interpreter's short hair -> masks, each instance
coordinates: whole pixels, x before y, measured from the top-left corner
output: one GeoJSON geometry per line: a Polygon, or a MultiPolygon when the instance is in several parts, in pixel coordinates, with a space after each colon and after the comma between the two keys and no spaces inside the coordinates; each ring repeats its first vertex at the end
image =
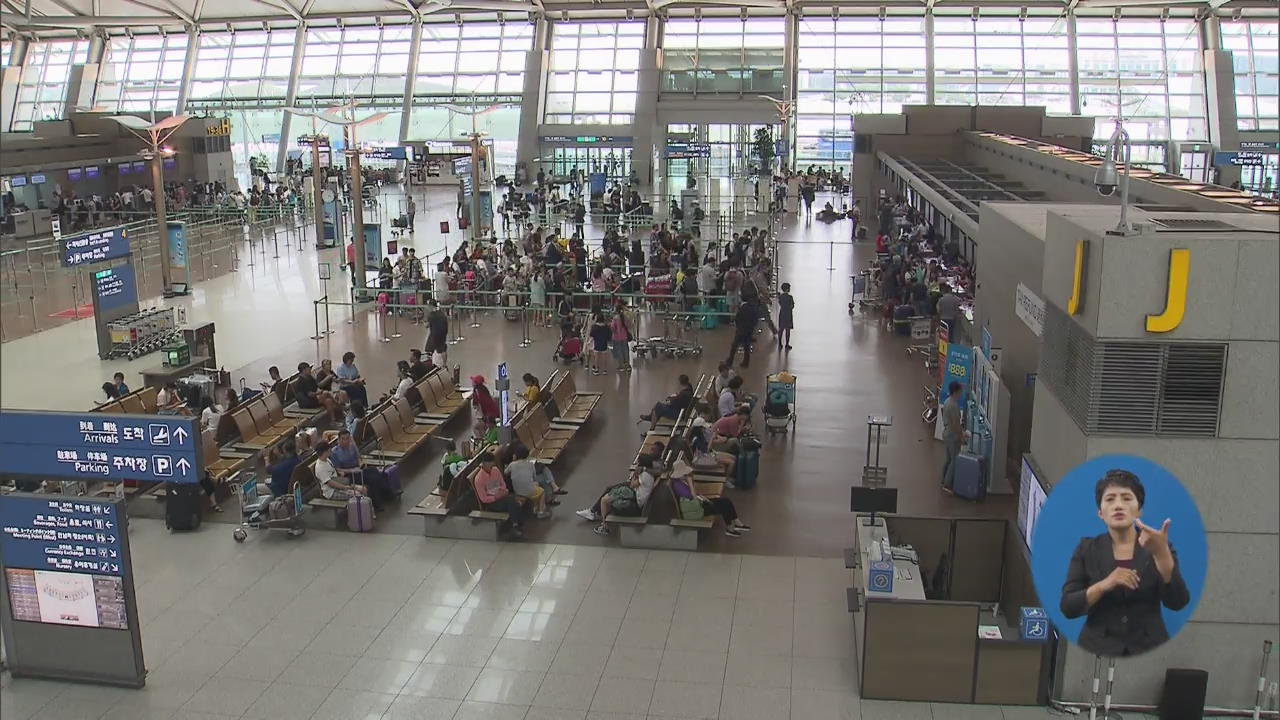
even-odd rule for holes
{"type": "Polygon", "coordinates": [[[1095,505],[1101,507],[1103,496],[1108,488],[1116,487],[1130,490],[1134,495],[1140,509],[1145,504],[1145,489],[1140,479],[1132,472],[1121,469],[1112,469],[1107,471],[1097,483],[1095,489],[1095,505]]]}

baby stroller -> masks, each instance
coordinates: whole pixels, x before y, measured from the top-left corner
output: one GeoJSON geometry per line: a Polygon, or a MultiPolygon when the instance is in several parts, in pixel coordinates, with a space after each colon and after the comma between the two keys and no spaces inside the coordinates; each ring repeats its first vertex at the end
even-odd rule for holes
{"type": "Polygon", "coordinates": [[[562,329],[562,335],[553,356],[553,360],[570,364],[574,362],[585,364],[586,355],[580,328],[576,328],[571,325],[565,325],[562,329]]]}
{"type": "Polygon", "coordinates": [[[766,430],[771,434],[784,434],[796,423],[795,403],[796,377],[790,373],[784,371],[767,377],[765,401],[763,409],[766,430]]]}

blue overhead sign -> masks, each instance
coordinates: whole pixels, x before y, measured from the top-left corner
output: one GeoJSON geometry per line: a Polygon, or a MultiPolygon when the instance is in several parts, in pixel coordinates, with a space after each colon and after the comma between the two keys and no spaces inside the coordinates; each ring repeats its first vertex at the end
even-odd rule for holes
{"type": "Polygon", "coordinates": [[[138,300],[137,294],[135,273],[132,264],[127,263],[121,266],[93,272],[93,289],[98,302],[98,311],[104,313],[122,307],[136,304],[138,300]]]}
{"type": "Polygon", "coordinates": [[[1250,151],[1226,152],[1220,151],[1214,153],[1214,165],[1219,167],[1228,165],[1237,166],[1263,166],[1267,164],[1267,154],[1261,151],[1250,151]]]}
{"type": "Polygon", "coordinates": [[[80,498],[72,499],[14,493],[0,499],[0,559],[6,569],[48,570],[120,576],[125,572],[124,551],[122,547],[118,507],[115,502],[80,498]]]}
{"type": "Polygon", "coordinates": [[[682,159],[709,158],[711,154],[710,143],[702,142],[673,141],[667,143],[666,150],[666,155],[668,159],[682,159]]]}
{"type": "Polygon", "coordinates": [[[64,236],[61,241],[61,264],[68,267],[101,262],[126,256],[131,252],[126,229],[122,227],[114,227],[78,235],[64,236]]]}
{"type": "Polygon", "coordinates": [[[361,157],[367,159],[400,160],[408,160],[406,148],[402,147],[380,147],[378,148],[367,148],[361,151],[361,157]]]}
{"type": "Polygon", "coordinates": [[[47,412],[0,410],[0,474],[36,476],[81,480],[125,480],[184,483],[197,483],[203,470],[198,420],[194,417],[47,412]]]}

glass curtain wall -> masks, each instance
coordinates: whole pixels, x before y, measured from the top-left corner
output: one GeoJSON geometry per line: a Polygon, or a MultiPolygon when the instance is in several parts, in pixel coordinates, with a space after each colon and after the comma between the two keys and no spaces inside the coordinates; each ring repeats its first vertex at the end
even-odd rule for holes
{"type": "Polygon", "coordinates": [[[113,36],[107,44],[95,96],[95,105],[111,111],[138,112],[152,111],[170,113],[176,113],[188,41],[187,34],[113,36]]]}
{"type": "Polygon", "coordinates": [[[937,104],[1043,106],[1052,114],[1070,114],[1071,106],[1069,44],[1064,17],[1020,17],[1016,14],[987,16],[985,11],[975,20],[970,11],[962,16],[935,16],[935,91],[937,104]]]}
{"type": "Polygon", "coordinates": [[[1204,92],[1203,66],[1197,25],[1192,19],[1124,18],[1119,19],[1079,17],[1077,21],[1078,51],[1082,113],[1096,117],[1095,138],[1109,138],[1117,118],[1122,118],[1133,141],[1134,163],[1162,170],[1167,169],[1166,154],[1169,141],[1207,141],[1208,134],[1204,92]]]}
{"type": "Polygon", "coordinates": [[[1223,19],[1221,24],[1224,49],[1232,51],[1234,68],[1238,126],[1239,130],[1280,130],[1280,23],[1275,18],[1232,21],[1223,19]]]}
{"type": "Polygon", "coordinates": [[[923,17],[889,17],[882,19],[874,17],[802,18],[799,24],[796,142],[796,165],[801,168],[815,163],[830,168],[848,167],[852,161],[851,115],[858,113],[899,113],[904,104],[925,104],[927,96],[926,40],[923,17]]]}
{"type": "Polygon", "coordinates": [[[644,46],[644,21],[607,21],[603,22],[557,22],[552,25],[551,48],[544,121],[553,124],[630,124],[634,116],[638,87],[640,51],[644,46]]]}
{"type": "Polygon", "coordinates": [[[532,48],[533,26],[526,22],[480,22],[424,24],[417,73],[413,89],[413,107],[408,140],[438,140],[463,138],[472,131],[472,110],[483,113],[475,116],[475,128],[493,141],[495,173],[511,175],[514,171],[526,53],[532,48]]]}
{"type": "Polygon", "coordinates": [[[785,20],[781,18],[750,18],[746,20],[721,18],[686,19],[672,18],[665,23],[664,34],[662,87],[665,92],[781,94],[783,89],[783,76],[785,20]]]}
{"type": "Polygon", "coordinates": [[[19,132],[32,130],[34,121],[62,118],[72,65],[84,64],[87,60],[89,41],[72,39],[58,40],[32,41],[28,46],[25,64],[22,71],[11,126],[8,130],[19,132]]]}

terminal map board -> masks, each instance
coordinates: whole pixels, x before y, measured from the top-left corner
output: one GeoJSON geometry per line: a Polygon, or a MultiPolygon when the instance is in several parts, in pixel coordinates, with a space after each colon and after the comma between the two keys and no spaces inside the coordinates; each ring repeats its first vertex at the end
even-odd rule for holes
{"type": "Polygon", "coordinates": [[[129,552],[124,500],[21,493],[0,496],[0,621],[9,667],[15,677],[42,677],[141,687],[145,676],[129,552]]]}
{"type": "Polygon", "coordinates": [[[76,480],[127,480],[152,482],[197,483],[203,470],[201,440],[195,417],[28,411],[1,409],[0,414],[0,474],[76,480]]]}

